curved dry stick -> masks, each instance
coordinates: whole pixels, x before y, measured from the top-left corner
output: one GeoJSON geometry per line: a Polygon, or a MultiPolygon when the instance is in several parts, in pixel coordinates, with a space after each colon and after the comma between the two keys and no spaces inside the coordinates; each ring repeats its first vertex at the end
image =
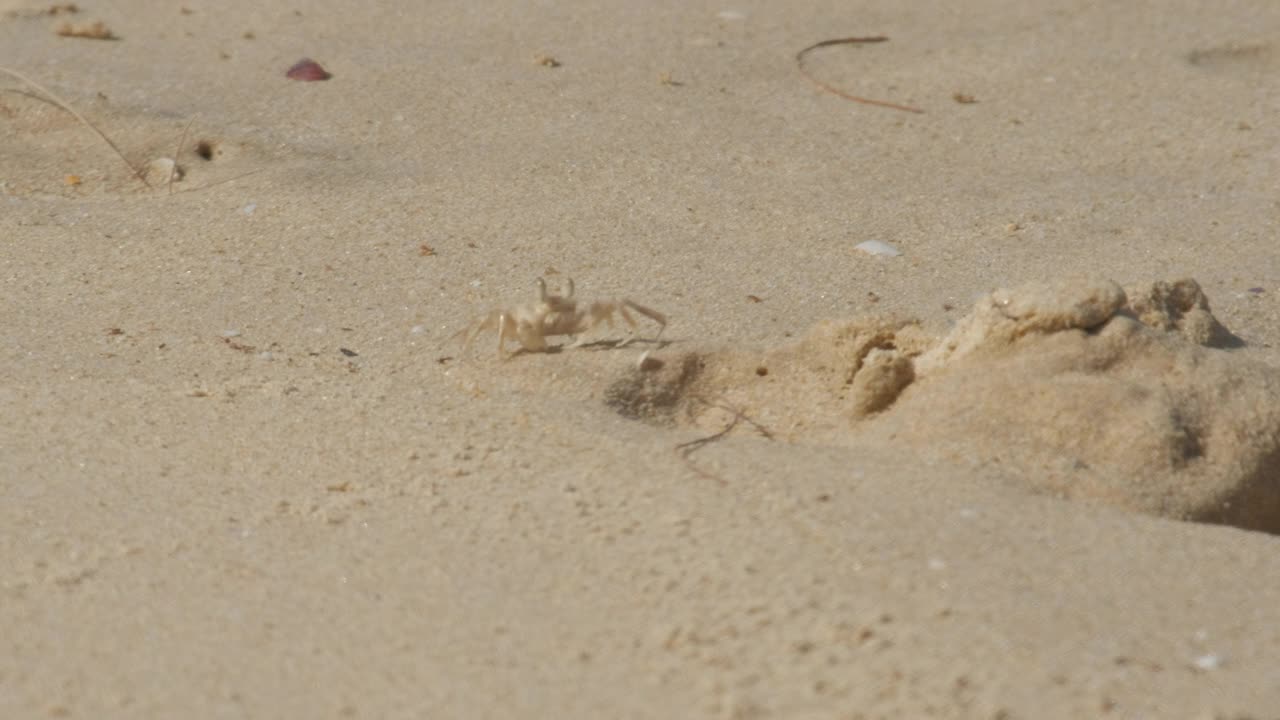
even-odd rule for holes
{"type": "Polygon", "coordinates": [[[817,49],[834,45],[864,43],[876,43],[888,41],[889,37],[881,36],[872,37],[851,37],[827,40],[816,43],[801,50],[795,56],[798,68],[803,75],[821,89],[845,99],[858,103],[883,107],[920,114],[924,113],[924,109],[851,95],[819,80],[805,69],[803,59],[806,54],[817,49]]]}
{"type": "Polygon", "coordinates": [[[189,121],[184,128],[174,155],[173,161],[174,165],[171,169],[167,184],[167,191],[169,195],[173,195],[173,182],[179,171],[178,161],[185,143],[189,128],[194,123],[195,117],[193,116],[189,121]]]}
{"type": "Polygon", "coordinates": [[[120,149],[104,132],[56,95],[33,80],[18,72],[4,67],[0,67],[0,72],[11,76],[37,90],[56,105],[72,115],[84,125],[95,132],[101,139],[107,143],[130,169],[136,178],[149,188],[153,187],[146,179],[142,170],[131,163],[120,149]]]}

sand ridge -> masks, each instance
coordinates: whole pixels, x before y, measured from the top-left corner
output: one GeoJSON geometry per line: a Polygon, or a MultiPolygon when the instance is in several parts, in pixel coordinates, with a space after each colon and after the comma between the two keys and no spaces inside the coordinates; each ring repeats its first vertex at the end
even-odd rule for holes
{"type": "Polygon", "coordinates": [[[1062,497],[1094,501],[1171,518],[1223,523],[1280,533],[1280,371],[1210,346],[1234,339],[1213,316],[1207,299],[1194,279],[1123,288],[1111,281],[1067,278],[989,293],[944,337],[930,341],[917,324],[878,318],[820,325],[797,344],[756,354],[733,351],[683,354],[653,373],[634,370],[613,385],[608,400],[626,414],[674,420],[708,428],[723,418],[725,404],[798,442],[866,440],[868,435],[906,452],[928,452],[979,467],[995,464],[1030,488],[1062,497]]]}

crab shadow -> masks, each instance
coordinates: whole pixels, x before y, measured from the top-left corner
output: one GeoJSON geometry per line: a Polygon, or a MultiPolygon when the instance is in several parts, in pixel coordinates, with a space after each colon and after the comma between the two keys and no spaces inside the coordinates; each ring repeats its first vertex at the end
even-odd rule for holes
{"type": "Polygon", "coordinates": [[[576,351],[604,352],[624,349],[634,347],[643,346],[648,350],[655,349],[660,350],[666,348],[679,341],[671,340],[633,339],[629,341],[615,340],[600,340],[582,344],[575,347],[572,343],[550,346],[542,350],[531,351],[521,347],[511,352],[505,359],[509,361],[524,355],[556,355],[576,351]]]}
{"type": "MultiPolygon", "coordinates": [[[[595,352],[625,349],[631,347],[644,346],[648,349],[664,349],[676,342],[672,340],[661,340],[641,339],[637,338],[629,341],[611,340],[600,340],[582,344],[573,349],[589,350],[595,352]]],[[[568,345],[559,347],[565,349],[571,349],[568,345]]]]}

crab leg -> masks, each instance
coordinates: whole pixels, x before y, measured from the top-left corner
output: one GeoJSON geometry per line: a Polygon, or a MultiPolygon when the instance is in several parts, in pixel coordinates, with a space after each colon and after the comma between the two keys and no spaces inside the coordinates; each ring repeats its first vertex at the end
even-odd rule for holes
{"type": "MultiPolygon", "coordinates": [[[[658,323],[659,327],[658,333],[653,340],[655,343],[659,341],[667,323],[667,319],[665,315],[659,312],[629,300],[625,299],[619,301],[618,306],[623,316],[631,326],[633,333],[637,326],[632,317],[626,312],[628,307],[658,323]]],[[[635,338],[629,338],[624,345],[635,338]]]]}
{"type": "Polygon", "coordinates": [[[463,356],[467,355],[475,340],[482,331],[493,327],[495,322],[497,313],[491,313],[491,314],[479,320],[472,326],[464,329],[453,337],[465,334],[466,337],[463,348],[463,356]]]}

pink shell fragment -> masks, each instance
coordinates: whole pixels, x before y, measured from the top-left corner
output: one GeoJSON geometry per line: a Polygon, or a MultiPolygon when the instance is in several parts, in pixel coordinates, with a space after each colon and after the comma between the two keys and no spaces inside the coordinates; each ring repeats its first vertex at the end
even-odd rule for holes
{"type": "Polygon", "coordinates": [[[303,81],[319,81],[331,79],[332,75],[316,62],[308,58],[304,58],[293,65],[286,73],[286,77],[291,79],[303,81]]]}

